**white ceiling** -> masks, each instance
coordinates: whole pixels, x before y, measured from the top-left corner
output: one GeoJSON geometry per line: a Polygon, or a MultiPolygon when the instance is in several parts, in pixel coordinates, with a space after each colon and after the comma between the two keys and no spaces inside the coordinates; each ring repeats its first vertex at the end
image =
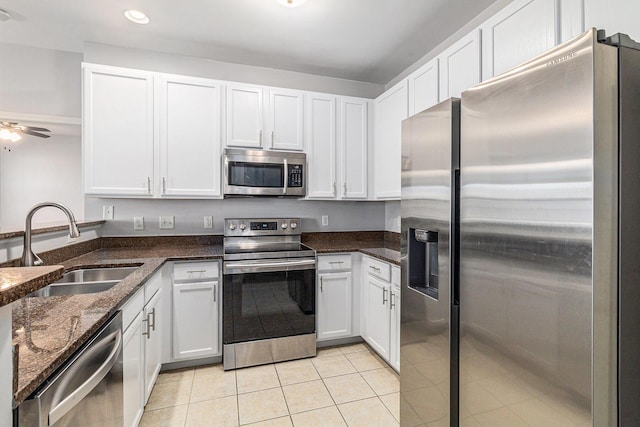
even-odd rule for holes
{"type": "Polygon", "coordinates": [[[275,0],[190,0],[181,2],[172,0],[0,0],[0,8],[10,12],[14,19],[0,23],[0,41],[10,43],[78,52],[82,52],[85,41],[214,59],[222,61],[276,68],[382,84],[386,83],[423,56],[496,0],[309,0],[300,7],[291,9],[280,6],[275,0]],[[137,25],[126,20],[121,14],[130,7],[145,11],[152,21],[147,25],[137,25]]]}

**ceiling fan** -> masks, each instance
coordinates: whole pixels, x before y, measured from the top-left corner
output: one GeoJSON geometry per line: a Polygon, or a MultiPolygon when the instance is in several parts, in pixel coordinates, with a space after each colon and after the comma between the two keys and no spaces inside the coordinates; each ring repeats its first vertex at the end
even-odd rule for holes
{"type": "Polygon", "coordinates": [[[45,128],[38,127],[34,127],[22,125],[16,122],[0,121],[0,139],[7,140],[14,142],[18,142],[21,138],[20,134],[24,134],[44,138],[48,138],[51,136],[40,132],[50,132],[50,130],[45,128]]]}

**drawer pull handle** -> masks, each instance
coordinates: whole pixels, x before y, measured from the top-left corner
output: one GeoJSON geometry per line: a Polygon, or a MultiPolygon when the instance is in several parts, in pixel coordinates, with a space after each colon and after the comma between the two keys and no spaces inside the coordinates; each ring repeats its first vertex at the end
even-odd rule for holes
{"type": "Polygon", "coordinates": [[[205,270],[188,270],[187,272],[188,274],[199,273],[204,273],[207,271],[205,270]]]}
{"type": "Polygon", "coordinates": [[[320,291],[323,292],[323,278],[321,275],[320,280],[320,291]]]}
{"type": "Polygon", "coordinates": [[[374,271],[379,272],[381,271],[380,268],[370,265],[369,268],[373,269],[374,271]]]}
{"type": "Polygon", "coordinates": [[[341,261],[329,261],[329,264],[342,264],[345,262],[341,261]]]}

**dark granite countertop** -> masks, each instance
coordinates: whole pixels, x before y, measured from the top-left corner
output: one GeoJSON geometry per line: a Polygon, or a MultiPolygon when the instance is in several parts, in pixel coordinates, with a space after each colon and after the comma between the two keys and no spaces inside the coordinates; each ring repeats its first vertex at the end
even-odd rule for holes
{"type": "Polygon", "coordinates": [[[136,265],[140,267],[108,291],[98,293],[66,296],[44,297],[28,297],[14,303],[12,310],[13,318],[13,344],[18,346],[17,390],[14,391],[14,405],[18,405],[34,391],[79,348],[168,260],[211,259],[222,259],[222,245],[196,245],[162,245],[151,247],[126,247],[102,248],[63,262],[64,267],[69,270],[87,267],[129,266],[136,265]]]}
{"type": "MultiPolygon", "coordinates": [[[[17,390],[14,390],[14,405],[19,405],[77,350],[168,260],[222,259],[223,253],[221,236],[186,236],[173,237],[101,238],[99,242],[88,242],[49,253],[44,261],[60,263],[67,271],[84,267],[139,266],[139,268],[108,291],[93,294],[47,297],[27,297],[13,303],[13,344],[18,346],[17,390]],[[65,260],[61,257],[75,252],[76,257],[65,260]]],[[[384,232],[344,232],[340,233],[303,233],[303,242],[314,249],[318,253],[359,252],[399,265],[399,234],[384,232]]],[[[57,276],[49,281],[57,280],[57,276]]]]}
{"type": "Polygon", "coordinates": [[[0,268],[0,307],[7,305],[21,298],[30,293],[38,290],[44,287],[50,283],[61,278],[63,274],[64,267],[60,265],[55,265],[51,266],[19,267],[0,268]]]}

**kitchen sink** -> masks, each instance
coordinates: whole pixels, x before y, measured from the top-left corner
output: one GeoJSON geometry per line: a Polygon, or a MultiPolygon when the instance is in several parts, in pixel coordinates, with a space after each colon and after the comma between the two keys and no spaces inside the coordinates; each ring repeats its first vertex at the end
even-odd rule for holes
{"type": "Polygon", "coordinates": [[[46,297],[92,293],[103,292],[110,289],[120,281],[116,280],[114,281],[82,283],[54,284],[49,285],[37,291],[30,294],[30,296],[37,297],[46,297]]]}
{"type": "Polygon", "coordinates": [[[84,269],[75,270],[65,273],[61,279],[28,295],[34,297],[47,297],[69,295],[95,293],[107,291],[113,287],[139,267],[136,266],[132,267],[123,267],[84,269]]]}
{"type": "Polygon", "coordinates": [[[80,269],[71,271],[64,273],[63,277],[53,284],[74,283],[105,282],[110,281],[120,281],[126,277],[139,267],[135,266],[133,267],[124,267],[102,268],[80,269]]]}

